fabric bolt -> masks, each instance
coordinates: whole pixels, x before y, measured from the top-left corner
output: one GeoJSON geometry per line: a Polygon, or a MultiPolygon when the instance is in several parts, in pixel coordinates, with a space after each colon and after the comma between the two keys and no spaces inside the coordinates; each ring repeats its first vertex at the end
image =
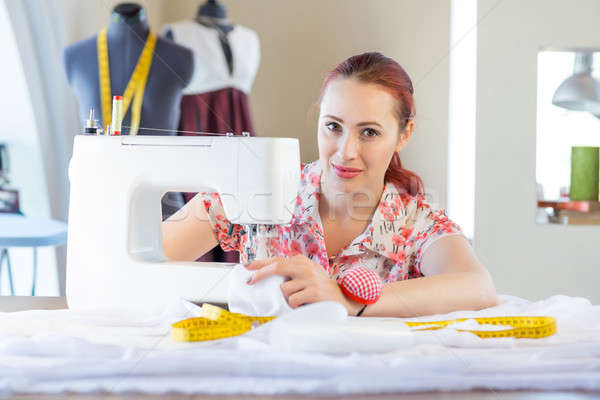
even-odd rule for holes
{"type": "MultiPolygon", "coordinates": [[[[424,251],[434,242],[442,237],[450,235],[461,235],[467,239],[458,225],[450,220],[443,209],[437,209],[427,202],[424,195],[413,196],[400,190],[392,183],[386,183],[379,203],[370,222],[364,231],[338,253],[330,262],[326,249],[318,202],[321,191],[320,184],[322,171],[318,160],[301,165],[301,182],[292,219],[290,224],[275,225],[270,228],[275,233],[269,244],[275,249],[274,253],[290,257],[301,253],[325,268],[332,279],[339,280],[349,268],[360,266],[375,271],[384,283],[393,282],[423,276],[420,265],[424,251]]],[[[226,218],[220,197],[217,193],[202,193],[204,204],[209,217],[209,221],[222,248],[227,251],[240,251],[240,263],[247,263],[245,247],[249,237],[241,225],[233,224],[226,218]]]]}
{"type": "Polygon", "coordinates": [[[302,394],[314,396],[470,390],[600,390],[600,307],[583,298],[558,295],[536,302],[508,295],[499,295],[500,305],[479,311],[462,311],[409,319],[413,321],[430,321],[497,316],[542,315],[556,318],[557,334],[543,339],[485,339],[449,328],[433,331],[414,332],[397,341],[392,340],[395,329],[405,332],[401,326],[402,318],[347,318],[344,307],[334,302],[316,303],[299,308],[240,336],[207,342],[185,343],[174,342],[169,335],[171,322],[200,315],[200,307],[185,301],[174,304],[164,314],[141,320],[134,315],[87,311],[53,310],[0,313],[0,395],[81,393],[162,394],[171,392],[187,394],[264,395],[302,394]],[[286,329],[286,325],[298,327],[298,331],[286,329]],[[322,346],[323,342],[332,344],[332,349],[322,346]],[[305,324],[312,323],[311,330],[304,329],[305,324]]]}

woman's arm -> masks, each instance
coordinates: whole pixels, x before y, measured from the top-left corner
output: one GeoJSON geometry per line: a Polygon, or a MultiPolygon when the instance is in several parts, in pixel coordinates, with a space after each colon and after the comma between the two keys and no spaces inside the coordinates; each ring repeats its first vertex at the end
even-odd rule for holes
{"type": "Polygon", "coordinates": [[[201,195],[195,195],[187,204],[166,220],[162,222],[162,232],[163,250],[167,258],[174,261],[194,261],[219,244],[208,219],[208,215],[205,209],[201,195]]]}
{"type": "MultiPolygon", "coordinates": [[[[410,317],[446,313],[459,310],[477,310],[498,305],[495,288],[489,272],[477,259],[472,248],[464,237],[457,235],[453,235],[438,239],[428,247],[422,257],[421,268],[424,277],[417,278],[390,283],[384,285],[382,295],[377,302],[369,306],[363,311],[362,316],[398,317],[410,317]]],[[[347,305],[350,315],[355,315],[364,306],[348,299],[347,305]]]]}

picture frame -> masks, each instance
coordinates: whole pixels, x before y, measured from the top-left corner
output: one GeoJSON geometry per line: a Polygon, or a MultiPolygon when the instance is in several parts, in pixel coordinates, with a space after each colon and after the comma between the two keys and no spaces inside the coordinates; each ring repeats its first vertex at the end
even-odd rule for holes
{"type": "Polygon", "coordinates": [[[20,207],[19,198],[19,194],[18,190],[10,189],[0,188],[0,213],[14,213],[21,214],[20,207]]]}

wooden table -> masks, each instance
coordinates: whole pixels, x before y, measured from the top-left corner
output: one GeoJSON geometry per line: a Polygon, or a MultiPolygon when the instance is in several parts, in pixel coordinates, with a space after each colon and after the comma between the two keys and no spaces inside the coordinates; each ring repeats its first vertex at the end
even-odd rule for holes
{"type": "MultiPolygon", "coordinates": [[[[365,399],[383,400],[388,399],[421,400],[431,399],[442,400],[473,400],[477,399],[538,400],[596,399],[600,398],[600,392],[590,392],[576,391],[570,392],[544,391],[510,391],[479,390],[467,392],[428,392],[404,394],[367,395],[324,397],[291,395],[287,396],[257,396],[241,395],[225,396],[203,395],[183,395],[175,394],[166,396],[162,395],[120,395],[106,394],[90,395],[70,394],[57,396],[53,395],[18,395],[10,398],[20,400],[47,399],[79,399],[86,400],[111,399],[115,400],[136,399],[142,400],[149,399],[164,399],[169,400],[180,399],[197,400],[216,399],[227,400],[250,399],[308,399],[312,400],[365,399]]],[[[0,296],[0,312],[10,312],[35,309],[44,310],[63,309],[67,306],[65,297],[0,296]]]]}
{"type": "Polygon", "coordinates": [[[600,202],[592,201],[544,201],[538,200],[537,204],[538,208],[546,208],[551,207],[553,210],[553,216],[550,217],[550,222],[571,225],[600,225],[600,202]]]}

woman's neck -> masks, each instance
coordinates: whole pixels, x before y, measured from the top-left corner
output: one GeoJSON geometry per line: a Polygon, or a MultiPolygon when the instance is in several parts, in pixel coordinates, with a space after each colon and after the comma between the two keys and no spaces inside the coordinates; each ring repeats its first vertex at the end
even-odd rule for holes
{"type": "Polygon", "coordinates": [[[321,193],[319,197],[319,212],[322,217],[325,216],[330,219],[340,222],[347,222],[352,220],[363,221],[370,220],[376,209],[379,203],[385,187],[385,185],[378,190],[371,188],[365,188],[360,191],[349,193],[345,192],[341,192],[335,188],[328,187],[326,183],[322,183],[321,188],[321,193]]]}

